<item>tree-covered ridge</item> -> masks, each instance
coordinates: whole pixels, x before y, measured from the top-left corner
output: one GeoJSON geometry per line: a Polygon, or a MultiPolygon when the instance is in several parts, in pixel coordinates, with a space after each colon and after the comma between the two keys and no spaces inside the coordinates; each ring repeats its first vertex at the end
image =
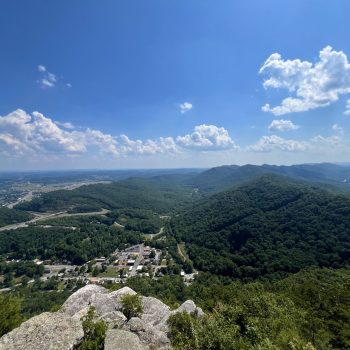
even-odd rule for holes
{"type": "Polygon", "coordinates": [[[350,193],[350,165],[341,165],[326,163],[319,164],[303,164],[288,166],[278,166],[265,164],[260,166],[247,164],[242,166],[232,165],[227,165],[213,168],[194,175],[186,181],[193,186],[204,192],[215,193],[228,189],[235,185],[244,183],[264,174],[279,175],[287,176],[294,179],[318,184],[319,185],[328,186],[330,185],[336,189],[350,193]]]}
{"type": "Polygon", "coordinates": [[[68,210],[72,212],[86,212],[99,210],[103,208],[107,209],[134,208],[153,210],[160,213],[172,210],[175,206],[191,200],[191,190],[170,177],[170,179],[159,177],[149,179],[135,178],[107,184],[101,184],[82,186],[73,190],[61,190],[43,194],[44,195],[29,202],[18,204],[16,209],[38,211],[43,212],[50,211],[68,210]]]}
{"type": "Polygon", "coordinates": [[[272,175],[265,175],[237,188],[217,194],[186,210],[172,221],[173,231],[177,240],[186,242],[189,255],[198,269],[237,278],[250,279],[265,276],[283,275],[287,273],[294,273],[307,266],[336,267],[349,266],[350,260],[350,198],[340,195],[335,195],[317,188],[272,175]]]}
{"type": "Polygon", "coordinates": [[[32,215],[28,213],[19,210],[11,209],[10,209],[6,207],[0,207],[0,227],[21,222],[30,220],[32,217],[32,215]]]}

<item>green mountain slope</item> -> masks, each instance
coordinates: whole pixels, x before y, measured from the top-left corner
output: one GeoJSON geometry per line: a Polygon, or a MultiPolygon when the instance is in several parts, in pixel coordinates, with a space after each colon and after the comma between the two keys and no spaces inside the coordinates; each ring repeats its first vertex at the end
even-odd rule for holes
{"type": "Polygon", "coordinates": [[[29,214],[18,210],[12,209],[10,209],[6,207],[0,207],[0,227],[24,221],[30,220],[33,216],[29,214]]]}
{"type": "Polygon", "coordinates": [[[175,178],[170,177],[169,179],[160,176],[149,179],[137,178],[133,178],[109,184],[100,184],[83,186],[73,190],[64,190],[56,191],[44,194],[39,198],[34,199],[33,201],[19,204],[16,208],[21,210],[42,211],[50,211],[67,210],[81,212],[98,210],[104,208],[108,209],[131,208],[147,209],[155,211],[159,213],[167,212],[181,203],[185,203],[191,200],[191,189],[185,186],[175,178]]]}
{"type": "Polygon", "coordinates": [[[335,195],[318,188],[296,182],[283,177],[271,175],[263,175],[257,179],[231,190],[220,193],[208,198],[177,216],[172,223],[174,234],[178,240],[186,242],[189,256],[200,270],[240,278],[256,278],[260,276],[293,273],[307,266],[319,266],[334,267],[349,266],[350,260],[350,198],[340,195],[335,195]]]}
{"type": "Polygon", "coordinates": [[[340,165],[325,163],[319,164],[304,164],[288,166],[260,165],[262,166],[252,165],[236,166],[238,165],[222,166],[207,170],[199,174],[193,175],[187,182],[205,192],[219,192],[230,188],[235,185],[251,180],[263,174],[269,174],[282,175],[303,181],[319,183],[335,186],[345,191],[350,192],[350,166],[340,165]]]}

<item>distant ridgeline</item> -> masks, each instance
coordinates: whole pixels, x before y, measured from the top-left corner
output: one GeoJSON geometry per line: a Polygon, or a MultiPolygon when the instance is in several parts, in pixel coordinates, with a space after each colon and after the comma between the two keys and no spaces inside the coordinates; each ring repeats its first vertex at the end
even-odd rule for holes
{"type": "Polygon", "coordinates": [[[129,208],[148,209],[163,213],[182,207],[190,203],[200,195],[205,195],[219,192],[253,179],[264,174],[275,174],[313,183],[318,183],[318,185],[334,191],[344,191],[350,193],[350,166],[344,166],[324,163],[311,165],[279,166],[264,165],[260,166],[249,165],[241,166],[225,166],[214,168],[201,172],[197,171],[187,172],[174,171],[174,174],[164,174],[151,177],[149,173],[139,174],[144,177],[131,178],[107,184],[99,184],[83,186],[73,190],[62,190],[46,193],[30,202],[24,202],[17,205],[15,209],[35,211],[46,211],[69,210],[73,212],[85,212],[98,210],[103,208],[110,209],[129,208]]]}

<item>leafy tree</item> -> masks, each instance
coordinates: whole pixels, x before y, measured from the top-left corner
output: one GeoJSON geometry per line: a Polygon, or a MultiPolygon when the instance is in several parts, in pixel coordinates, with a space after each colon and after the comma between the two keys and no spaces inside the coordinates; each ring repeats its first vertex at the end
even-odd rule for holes
{"type": "Polygon", "coordinates": [[[19,326],[23,319],[20,313],[21,301],[18,297],[8,296],[0,292],[0,337],[13,329],[18,326],[19,326]]]}

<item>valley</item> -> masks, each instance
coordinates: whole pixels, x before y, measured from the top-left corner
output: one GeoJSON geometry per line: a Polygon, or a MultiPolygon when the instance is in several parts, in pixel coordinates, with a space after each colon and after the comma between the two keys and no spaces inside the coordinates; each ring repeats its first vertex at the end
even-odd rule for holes
{"type": "MultiPolygon", "coordinates": [[[[336,307],[328,298],[334,284],[342,292],[335,297],[346,312],[342,317],[350,322],[350,302],[348,291],[350,260],[350,199],[347,187],[340,179],[350,177],[350,167],[325,164],[275,168],[267,166],[220,167],[207,170],[124,178],[116,181],[89,184],[42,193],[34,198],[0,209],[2,224],[0,228],[0,298],[21,298],[20,317],[29,317],[61,305],[67,297],[83,286],[96,284],[112,290],[127,286],[146,296],[154,296],[171,306],[176,307],[190,297],[218,324],[225,323],[233,345],[242,340],[249,347],[251,341],[245,333],[237,335],[229,325],[246,316],[246,326],[254,324],[256,316],[262,323],[265,316],[254,311],[265,308],[278,314],[278,322],[286,322],[286,307],[294,316],[288,321],[286,341],[297,341],[303,344],[318,344],[316,348],[346,349],[348,337],[334,332],[326,320],[336,307]],[[319,331],[305,332],[297,326],[301,321],[300,311],[303,307],[308,310],[304,321],[311,326],[315,317],[321,324],[319,331]],[[322,302],[329,303],[324,314],[312,296],[323,287],[322,302]]],[[[212,323],[192,321],[205,345],[204,333],[211,331],[212,323]]],[[[279,349],[284,348],[284,341],[276,329],[266,326],[279,349]]],[[[339,320],[336,324],[337,332],[345,332],[345,323],[339,320]]],[[[224,342],[225,337],[222,333],[217,342],[224,342]]]]}

